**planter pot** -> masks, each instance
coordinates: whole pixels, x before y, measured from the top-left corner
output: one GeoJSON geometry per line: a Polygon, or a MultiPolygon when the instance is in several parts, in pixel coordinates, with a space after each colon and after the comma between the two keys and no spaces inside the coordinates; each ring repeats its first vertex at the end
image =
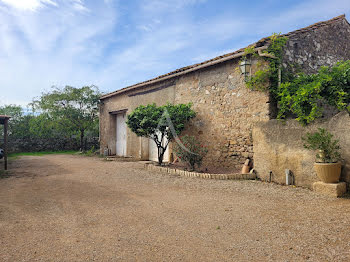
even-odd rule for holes
{"type": "Polygon", "coordinates": [[[246,174],[249,173],[250,169],[251,168],[247,165],[244,165],[241,172],[242,174],[246,174]]]}
{"type": "Polygon", "coordinates": [[[340,178],[341,172],[341,163],[339,162],[335,163],[314,163],[314,167],[317,174],[317,175],[322,182],[327,183],[338,183],[340,178]]]}
{"type": "Polygon", "coordinates": [[[242,168],[242,169],[241,173],[244,174],[245,174],[249,173],[250,169],[250,159],[246,159],[246,160],[242,168]]]}

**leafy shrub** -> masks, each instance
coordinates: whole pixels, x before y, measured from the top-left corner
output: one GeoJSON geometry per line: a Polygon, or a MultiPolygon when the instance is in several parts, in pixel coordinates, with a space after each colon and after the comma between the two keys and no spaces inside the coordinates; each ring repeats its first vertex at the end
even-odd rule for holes
{"type": "Polygon", "coordinates": [[[292,113],[296,116],[298,121],[303,124],[309,124],[317,118],[322,116],[322,110],[319,106],[319,102],[323,100],[321,94],[322,88],[320,82],[314,81],[315,77],[314,75],[309,76],[304,74],[298,76],[293,82],[287,82],[280,85],[278,97],[279,103],[279,109],[278,118],[283,119],[288,113],[292,113]]]}
{"type": "Polygon", "coordinates": [[[271,75],[271,69],[269,68],[264,68],[266,69],[257,70],[252,78],[246,82],[247,87],[253,90],[264,91],[266,91],[268,88],[269,82],[271,75]]]}
{"type": "Polygon", "coordinates": [[[320,105],[320,102],[325,102],[330,105],[335,107],[339,110],[347,110],[350,114],[350,60],[341,62],[332,67],[321,67],[317,74],[310,75],[300,74],[291,81],[283,83],[278,90],[277,97],[279,108],[278,118],[283,119],[290,113],[296,115],[298,121],[303,124],[308,124],[322,115],[323,109],[320,105]]]}
{"type": "Polygon", "coordinates": [[[311,133],[307,133],[306,137],[301,138],[305,141],[304,146],[306,149],[315,150],[319,150],[319,152],[317,156],[320,160],[320,162],[328,163],[332,163],[337,162],[340,158],[340,151],[339,153],[340,146],[338,145],[339,141],[334,139],[333,140],[333,135],[325,129],[321,128],[319,128],[318,132],[311,133]]]}
{"type": "Polygon", "coordinates": [[[192,104],[180,104],[174,105],[169,103],[162,106],[158,106],[155,104],[151,104],[144,106],[142,105],[136,108],[127,118],[126,124],[137,136],[150,138],[156,143],[158,150],[158,162],[161,166],[163,158],[169,143],[183,131],[186,123],[196,116],[196,112],[192,110],[192,104]]]}
{"type": "MultiPolygon", "coordinates": [[[[247,87],[254,90],[265,91],[269,91],[278,105],[278,119],[284,119],[289,115],[294,115],[301,124],[305,125],[322,116],[323,111],[322,104],[327,104],[336,107],[339,111],[346,110],[350,113],[350,60],[341,62],[332,67],[322,66],[317,74],[308,75],[301,73],[295,75],[291,70],[282,70],[282,63],[283,49],[288,39],[280,34],[273,34],[269,39],[269,46],[266,52],[276,58],[266,57],[262,58],[269,63],[267,67],[263,68],[258,65],[258,69],[246,83],[247,87]],[[282,82],[279,86],[279,68],[283,71],[282,82]]],[[[254,49],[246,48],[244,58],[248,55],[254,55],[254,49]]],[[[287,64],[291,67],[297,67],[297,65],[287,64]]]]}
{"type": "Polygon", "coordinates": [[[174,146],[174,151],[175,153],[181,161],[186,162],[190,167],[191,172],[195,169],[195,165],[199,167],[200,167],[202,163],[203,157],[207,154],[208,150],[202,146],[198,140],[193,136],[191,136],[185,135],[180,138],[181,143],[176,143],[174,146]]]}
{"type": "Polygon", "coordinates": [[[91,150],[89,150],[84,153],[85,155],[90,157],[95,155],[96,150],[94,146],[93,146],[89,149],[91,150]]]}

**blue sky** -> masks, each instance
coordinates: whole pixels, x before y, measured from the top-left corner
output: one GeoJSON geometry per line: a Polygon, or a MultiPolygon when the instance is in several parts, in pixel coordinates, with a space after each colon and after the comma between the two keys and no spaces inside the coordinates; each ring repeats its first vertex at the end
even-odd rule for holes
{"type": "Polygon", "coordinates": [[[275,32],[285,33],[344,13],[350,18],[350,0],[309,0],[305,1],[291,0],[240,1],[216,0],[62,0],[0,0],[0,104],[19,104],[24,106],[41,93],[49,90],[52,85],[62,86],[69,85],[78,87],[94,84],[100,87],[101,91],[108,92],[155,77],[181,67],[202,61],[243,47],[275,32]]]}

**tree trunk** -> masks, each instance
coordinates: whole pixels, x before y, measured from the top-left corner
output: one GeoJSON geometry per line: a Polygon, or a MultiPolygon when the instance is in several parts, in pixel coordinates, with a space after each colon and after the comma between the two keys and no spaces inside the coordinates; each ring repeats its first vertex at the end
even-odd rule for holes
{"type": "Polygon", "coordinates": [[[190,161],[190,166],[191,170],[189,171],[194,171],[195,169],[195,162],[194,161],[190,161]]]}
{"type": "Polygon", "coordinates": [[[80,130],[80,150],[83,151],[84,143],[84,130],[80,130]]]}
{"type": "Polygon", "coordinates": [[[161,147],[158,147],[158,161],[159,165],[162,165],[163,161],[164,151],[163,147],[159,146],[161,147]]]}
{"type": "Polygon", "coordinates": [[[157,140],[159,139],[153,138],[153,139],[155,142],[157,146],[158,152],[158,164],[161,165],[162,165],[165,152],[167,148],[168,144],[167,142],[166,144],[163,148],[163,145],[162,147],[164,135],[162,135],[162,137],[160,141],[157,140]]]}

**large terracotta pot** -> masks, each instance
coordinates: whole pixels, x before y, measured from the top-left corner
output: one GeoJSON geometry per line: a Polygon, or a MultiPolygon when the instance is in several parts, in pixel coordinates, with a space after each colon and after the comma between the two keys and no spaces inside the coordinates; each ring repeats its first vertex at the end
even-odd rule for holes
{"type": "Polygon", "coordinates": [[[338,183],[340,178],[341,172],[341,163],[339,162],[335,163],[314,163],[314,167],[317,174],[317,175],[322,182],[327,183],[338,183]]]}

